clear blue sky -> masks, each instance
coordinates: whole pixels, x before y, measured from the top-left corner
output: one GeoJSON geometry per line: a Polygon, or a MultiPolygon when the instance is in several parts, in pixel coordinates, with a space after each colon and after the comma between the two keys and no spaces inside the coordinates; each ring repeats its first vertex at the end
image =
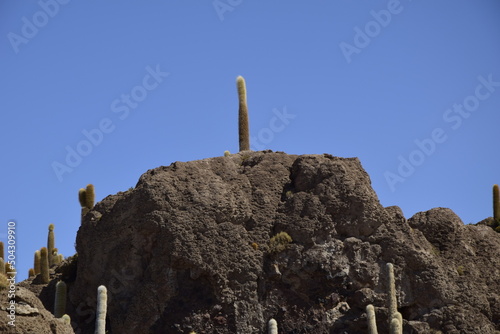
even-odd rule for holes
{"type": "Polygon", "coordinates": [[[492,215],[491,185],[500,182],[499,134],[500,114],[500,3],[496,0],[472,1],[260,1],[231,0],[211,1],[120,1],[90,2],[62,0],[21,1],[5,0],[0,3],[0,103],[1,145],[0,240],[6,241],[7,221],[16,219],[18,280],[26,278],[35,251],[46,244],[48,224],[55,223],[56,246],[65,257],[74,254],[75,236],[80,224],[80,208],[77,198],[78,189],[90,183],[95,184],[97,200],[134,186],[142,173],[160,165],[219,156],[226,150],[237,152],[237,100],[235,80],[239,74],[246,78],[254,149],[268,149],[295,154],[330,154],[342,157],[359,157],[383,206],[400,205],[406,217],[436,207],[450,207],[468,224],[492,215]]]}

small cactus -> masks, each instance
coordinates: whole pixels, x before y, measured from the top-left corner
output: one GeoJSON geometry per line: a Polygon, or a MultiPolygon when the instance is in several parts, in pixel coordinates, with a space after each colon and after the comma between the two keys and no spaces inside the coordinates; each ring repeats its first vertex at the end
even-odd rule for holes
{"type": "Polygon", "coordinates": [[[268,323],[268,334],[278,334],[278,328],[277,321],[274,319],[270,319],[268,323]]]}
{"type": "Polygon", "coordinates": [[[106,326],[107,299],[107,291],[106,286],[102,285],[98,287],[97,307],[96,318],[96,325],[95,334],[105,334],[106,332],[105,328],[106,326]]]}
{"type": "Polygon", "coordinates": [[[4,252],[4,244],[1,240],[0,243],[0,258],[3,258],[5,261],[4,252]]]}
{"type": "Polygon", "coordinates": [[[13,268],[9,262],[5,262],[5,272],[6,276],[10,279],[15,277],[16,276],[16,272],[15,268],[13,268]]]}
{"type": "Polygon", "coordinates": [[[499,187],[496,183],[493,187],[493,216],[494,220],[498,226],[500,223],[500,192],[499,187]]]}
{"type": "Polygon", "coordinates": [[[82,208],[86,207],[86,192],[85,188],[80,188],[78,194],[79,202],[82,208]]]}
{"type": "Polygon", "coordinates": [[[6,272],[5,271],[5,264],[4,259],[0,257],[0,274],[4,274],[4,276],[6,272]]]}
{"type": "Polygon", "coordinates": [[[69,315],[68,314],[64,314],[61,318],[63,321],[65,323],[69,325],[71,324],[71,319],[69,315]]]}
{"type": "Polygon", "coordinates": [[[40,274],[41,270],[41,263],[40,265],[41,259],[41,255],[39,250],[36,250],[34,254],[34,269],[35,275],[36,275],[40,274]]]}
{"type": "Polygon", "coordinates": [[[402,334],[402,325],[398,319],[397,317],[393,317],[390,323],[390,334],[402,334]]]}
{"type": "Polygon", "coordinates": [[[90,210],[94,207],[95,197],[95,192],[94,187],[92,184],[88,184],[86,188],[85,197],[85,205],[88,210],[90,210]]]}
{"type": "Polygon", "coordinates": [[[370,304],[369,306],[368,304],[366,308],[368,325],[369,334],[378,334],[378,332],[376,324],[376,319],[374,306],[370,304]]]}
{"type": "Polygon", "coordinates": [[[7,277],[4,273],[0,273],[0,291],[8,288],[10,284],[10,282],[7,277]]]}
{"type": "Polygon", "coordinates": [[[29,269],[28,278],[34,277],[36,276],[35,273],[34,269],[32,268],[29,269]]]}
{"type": "Polygon", "coordinates": [[[241,153],[241,151],[250,150],[249,129],[248,110],[246,94],[246,86],[244,78],[241,76],[237,76],[237,86],[239,102],[239,116],[238,120],[239,126],[239,149],[241,153]]]}
{"type": "Polygon", "coordinates": [[[278,233],[270,239],[270,245],[269,243],[270,252],[273,253],[278,253],[285,250],[288,246],[289,243],[292,242],[292,239],[288,233],[284,232],[279,232],[281,233],[278,233]]]}
{"type": "Polygon", "coordinates": [[[230,156],[231,152],[230,154],[230,151],[226,150],[225,152],[224,150],[224,156],[226,157],[230,156]]]}
{"type": "Polygon", "coordinates": [[[54,316],[57,318],[61,318],[65,313],[66,305],[67,287],[64,281],[59,281],[56,285],[55,301],[54,306],[54,316]]]}
{"type": "Polygon", "coordinates": [[[47,250],[49,255],[48,260],[49,258],[49,267],[53,265],[54,263],[53,256],[55,243],[54,236],[54,224],[50,224],[48,228],[49,232],[48,233],[47,246],[47,250]]]}
{"type": "Polygon", "coordinates": [[[40,257],[41,255],[40,264],[41,282],[44,284],[48,284],[50,279],[49,270],[48,251],[46,247],[42,247],[40,251],[40,257]]]}

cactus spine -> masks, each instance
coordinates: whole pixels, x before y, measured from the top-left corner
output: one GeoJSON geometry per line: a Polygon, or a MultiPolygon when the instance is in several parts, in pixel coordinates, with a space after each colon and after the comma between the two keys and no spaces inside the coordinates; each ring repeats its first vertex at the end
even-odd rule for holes
{"type": "Polygon", "coordinates": [[[278,334],[278,328],[277,321],[274,319],[270,319],[268,323],[268,334],[278,334]]]}
{"type": "Polygon", "coordinates": [[[493,215],[494,221],[498,224],[500,224],[500,192],[499,187],[496,183],[493,187],[493,215]]]}
{"type": "Polygon", "coordinates": [[[54,306],[54,316],[57,318],[61,318],[65,313],[66,305],[67,287],[64,281],[59,281],[56,285],[55,301],[54,306]]]}
{"type": "Polygon", "coordinates": [[[369,306],[368,304],[366,308],[368,325],[369,334],[378,334],[378,332],[376,324],[376,319],[374,306],[370,304],[369,306]]]}
{"type": "Polygon", "coordinates": [[[107,291],[106,286],[102,285],[98,287],[97,308],[96,321],[96,325],[95,334],[105,334],[106,321],[107,301],[107,291]]]}
{"type": "Polygon", "coordinates": [[[249,129],[248,110],[246,92],[246,86],[244,78],[241,76],[237,76],[237,86],[239,102],[239,150],[241,151],[250,150],[249,129]]]}
{"type": "Polygon", "coordinates": [[[53,255],[55,246],[54,235],[54,224],[50,224],[48,228],[49,232],[48,233],[47,246],[47,250],[49,255],[48,257],[49,263],[49,267],[53,265],[54,263],[53,255]]]}
{"type": "Polygon", "coordinates": [[[40,267],[41,279],[42,283],[46,284],[49,283],[50,278],[49,271],[48,252],[46,247],[42,247],[40,251],[40,267]]]}
{"type": "Polygon", "coordinates": [[[36,275],[40,274],[41,270],[41,255],[39,250],[36,250],[34,254],[34,269],[35,275],[36,275]]]}

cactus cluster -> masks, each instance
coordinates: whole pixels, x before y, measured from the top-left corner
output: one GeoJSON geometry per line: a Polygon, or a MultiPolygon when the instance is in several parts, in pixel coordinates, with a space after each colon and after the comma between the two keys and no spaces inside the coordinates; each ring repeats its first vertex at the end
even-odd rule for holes
{"type": "MultiPolygon", "coordinates": [[[[388,319],[390,331],[391,334],[403,334],[403,319],[401,313],[398,312],[397,307],[397,300],[396,293],[394,272],[394,268],[392,263],[387,263],[386,267],[387,271],[387,300],[388,304],[387,306],[389,313],[388,319]]],[[[376,323],[376,319],[375,310],[374,306],[370,304],[366,308],[368,327],[368,332],[371,334],[378,334],[376,323]]]]}
{"type": "Polygon", "coordinates": [[[28,277],[34,277],[41,274],[41,280],[44,284],[48,283],[50,277],[48,276],[49,270],[51,266],[59,264],[64,260],[64,256],[58,253],[58,249],[55,246],[55,236],[54,231],[55,227],[54,224],[49,224],[48,228],[47,247],[35,251],[34,256],[34,267],[29,269],[28,277]]]}
{"type": "Polygon", "coordinates": [[[93,208],[95,200],[95,192],[94,187],[92,184],[88,184],[85,188],[81,188],[79,191],[78,195],[80,204],[82,208],[82,217],[86,214],[93,208]]]}

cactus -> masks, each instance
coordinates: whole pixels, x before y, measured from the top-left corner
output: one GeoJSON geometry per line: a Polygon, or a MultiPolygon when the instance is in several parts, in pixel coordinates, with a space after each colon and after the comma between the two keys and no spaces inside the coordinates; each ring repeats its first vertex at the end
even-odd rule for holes
{"type": "Polygon", "coordinates": [[[226,150],[225,152],[224,150],[224,156],[226,157],[230,156],[230,151],[226,150]]]}
{"type": "Polygon", "coordinates": [[[368,325],[369,334],[378,334],[376,323],[376,319],[374,306],[370,304],[369,306],[368,304],[366,308],[368,325]]]}
{"type": "Polygon", "coordinates": [[[239,127],[239,149],[241,153],[241,151],[250,150],[249,129],[248,111],[246,93],[246,87],[244,78],[241,76],[237,76],[237,86],[239,102],[239,117],[238,121],[239,127]]]}
{"type": "Polygon", "coordinates": [[[0,258],[0,274],[4,274],[5,276],[5,263],[3,258],[0,258]]]}
{"type": "Polygon", "coordinates": [[[50,277],[49,272],[48,251],[46,247],[42,247],[40,251],[40,265],[41,281],[44,285],[45,284],[49,283],[50,277]]]}
{"type": "Polygon", "coordinates": [[[392,320],[395,316],[398,311],[397,310],[397,304],[394,273],[394,268],[392,263],[387,263],[386,268],[387,266],[387,272],[388,276],[387,281],[388,306],[389,314],[388,321],[389,319],[389,325],[391,325],[392,320]]]}
{"type": "Polygon", "coordinates": [[[59,281],[56,285],[55,301],[54,306],[54,316],[57,318],[61,318],[65,313],[66,305],[67,287],[64,281],[59,281]]]}
{"type": "Polygon", "coordinates": [[[107,291],[106,286],[102,285],[98,287],[97,309],[96,316],[96,325],[95,334],[105,334],[106,321],[107,301],[107,291]]]}
{"type": "Polygon", "coordinates": [[[32,268],[29,269],[28,278],[33,277],[37,276],[35,274],[35,272],[33,268],[32,268]]]}
{"type": "Polygon", "coordinates": [[[395,317],[391,319],[390,324],[390,334],[402,334],[402,325],[398,319],[399,318],[395,317]]]}
{"type": "Polygon", "coordinates": [[[6,289],[10,286],[10,282],[5,274],[1,273],[0,274],[0,291],[6,289]]]}
{"type": "Polygon", "coordinates": [[[39,250],[36,250],[34,254],[34,269],[35,275],[36,275],[40,274],[41,270],[40,263],[41,259],[41,255],[39,250]]]}
{"type": "Polygon", "coordinates": [[[293,241],[289,234],[285,232],[280,232],[274,236],[270,239],[269,248],[271,253],[278,253],[283,251],[287,249],[288,248],[288,244],[293,241]]]}
{"type": "Polygon", "coordinates": [[[55,243],[54,238],[54,224],[50,224],[48,228],[49,232],[48,233],[47,246],[47,250],[49,255],[48,257],[49,263],[49,267],[53,265],[54,263],[54,261],[53,256],[55,243]]]}
{"type": "Polygon", "coordinates": [[[93,208],[95,199],[95,192],[94,187],[92,184],[88,184],[86,188],[85,195],[85,205],[88,210],[90,210],[93,208]]]}
{"type": "Polygon", "coordinates": [[[5,261],[4,252],[4,244],[1,240],[0,243],[0,258],[3,258],[5,261]]]}
{"type": "Polygon", "coordinates": [[[80,188],[78,194],[79,202],[82,208],[86,207],[86,192],[85,188],[80,188]]]}
{"type": "Polygon", "coordinates": [[[499,187],[496,183],[493,187],[493,213],[494,223],[495,221],[498,226],[500,223],[500,194],[499,187]]]}
{"type": "Polygon", "coordinates": [[[268,323],[268,334],[278,334],[278,328],[277,321],[274,319],[270,319],[268,323]]]}
{"type": "Polygon", "coordinates": [[[69,315],[68,314],[64,314],[61,318],[63,321],[65,323],[69,325],[71,324],[71,319],[69,315]]]}
{"type": "Polygon", "coordinates": [[[10,279],[15,277],[16,275],[16,271],[9,262],[5,262],[5,267],[4,265],[5,271],[6,276],[10,279]]]}

